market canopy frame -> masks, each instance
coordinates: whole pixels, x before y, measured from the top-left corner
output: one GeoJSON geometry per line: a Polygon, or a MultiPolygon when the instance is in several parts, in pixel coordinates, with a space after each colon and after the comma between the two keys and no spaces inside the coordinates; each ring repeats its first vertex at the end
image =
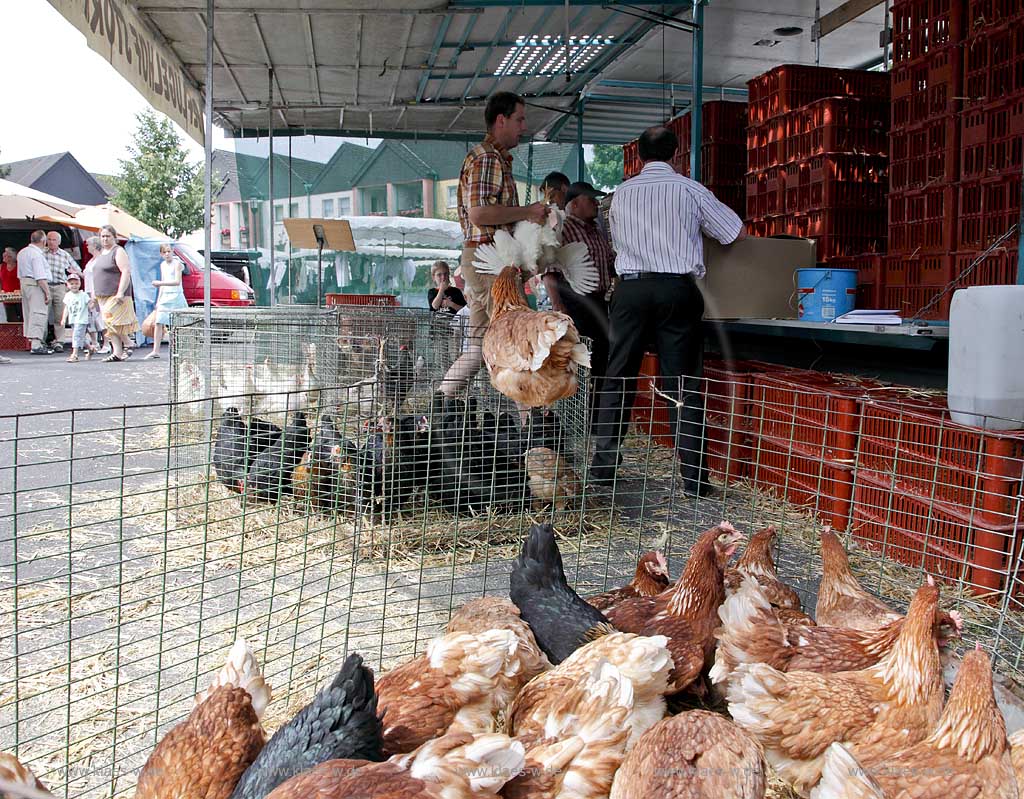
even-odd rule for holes
{"type": "MultiPolygon", "coordinates": [[[[381,0],[375,5],[363,0],[217,0],[215,5],[213,104],[215,121],[232,136],[303,135],[475,139],[483,132],[482,106],[488,96],[498,90],[513,90],[529,98],[529,130],[536,140],[618,144],[689,106],[695,73],[704,96],[744,99],[748,79],[780,63],[820,63],[825,66],[858,67],[882,60],[879,37],[885,22],[884,4],[868,0],[821,0],[819,14],[862,12],[817,43],[810,36],[817,18],[812,0],[777,0],[770,10],[752,0],[723,0],[706,7],[685,3],[620,2],[608,0],[381,0]],[[691,34],[695,17],[701,24],[703,44],[691,34]],[[803,31],[788,37],[786,28],[803,31]]],[[[87,0],[86,7],[125,6],[180,69],[190,90],[205,86],[207,0],[87,0]]],[[[49,0],[59,9],[65,0],[49,0]]]]}

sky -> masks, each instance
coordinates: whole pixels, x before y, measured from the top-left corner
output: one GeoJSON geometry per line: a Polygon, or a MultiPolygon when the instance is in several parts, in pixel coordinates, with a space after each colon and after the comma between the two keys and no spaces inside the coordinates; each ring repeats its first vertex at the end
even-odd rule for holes
{"type": "MultiPolygon", "coordinates": [[[[89,48],[83,35],[45,0],[0,0],[0,29],[5,33],[0,65],[0,106],[3,110],[4,124],[0,125],[0,164],[69,150],[88,171],[116,175],[120,158],[126,157],[139,112],[150,108],[144,98],[104,58],[89,48]],[[90,104],[100,96],[117,98],[115,103],[100,114],[89,112],[90,104]],[[32,80],[15,80],[15,71],[32,75],[32,80]],[[68,89],[71,75],[79,91],[68,89]]],[[[293,156],[326,162],[342,139],[323,137],[304,137],[293,140],[293,156]]],[[[267,140],[232,140],[214,125],[214,148],[266,154],[267,140]]],[[[178,129],[191,156],[197,161],[203,157],[203,149],[178,129]]],[[[275,149],[287,147],[284,139],[275,139],[275,149]]]]}

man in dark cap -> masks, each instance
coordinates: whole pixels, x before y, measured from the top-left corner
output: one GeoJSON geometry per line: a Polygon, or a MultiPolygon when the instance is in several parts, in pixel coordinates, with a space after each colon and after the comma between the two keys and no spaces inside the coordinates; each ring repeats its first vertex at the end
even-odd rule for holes
{"type": "Polygon", "coordinates": [[[579,333],[592,339],[591,375],[604,376],[608,355],[608,297],[615,275],[615,254],[608,239],[597,225],[598,208],[597,199],[606,195],[586,182],[577,182],[570,185],[566,193],[566,216],[562,229],[562,243],[581,242],[586,245],[599,277],[599,286],[594,292],[584,295],[574,292],[560,272],[550,271],[542,277],[554,309],[571,316],[579,333]]]}

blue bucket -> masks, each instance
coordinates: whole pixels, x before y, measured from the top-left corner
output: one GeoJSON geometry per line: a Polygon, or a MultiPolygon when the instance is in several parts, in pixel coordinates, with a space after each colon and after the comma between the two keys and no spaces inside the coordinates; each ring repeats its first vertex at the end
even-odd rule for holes
{"type": "Polygon", "coordinates": [[[815,268],[796,270],[797,279],[798,315],[800,320],[815,322],[830,322],[839,316],[853,310],[855,306],[858,271],[854,269],[836,269],[815,268]]]}

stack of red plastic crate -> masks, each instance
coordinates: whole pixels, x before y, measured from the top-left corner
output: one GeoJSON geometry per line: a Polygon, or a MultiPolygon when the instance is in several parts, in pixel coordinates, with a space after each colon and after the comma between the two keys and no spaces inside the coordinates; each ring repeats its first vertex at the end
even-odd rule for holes
{"type": "Polygon", "coordinates": [[[862,307],[875,307],[881,259],[886,243],[885,195],[887,190],[889,107],[888,78],[885,74],[785,64],[749,82],[748,171],[746,181],[748,231],[757,236],[792,235],[816,239],[818,260],[842,268],[858,268],[862,307]]]}
{"type": "MultiPolygon", "coordinates": [[[[746,159],[746,142],[744,132],[747,116],[747,107],[745,103],[725,101],[710,101],[703,104],[702,124],[701,183],[711,190],[717,198],[734,210],[740,217],[744,217],[745,201],[744,175],[746,159]]],[[[688,112],[665,123],[679,138],[680,148],[672,164],[678,173],[690,176],[691,124],[690,113],[688,112]]],[[[635,176],[642,167],[637,149],[637,140],[623,146],[625,179],[635,176]]]]}
{"type": "MultiPolygon", "coordinates": [[[[703,104],[702,117],[701,183],[711,190],[718,199],[731,208],[742,218],[745,206],[745,179],[746,146],[745,129],[747,114],[747,104],[725,101],[711,101],[703,104]]],[[[688,112],[669,122],[669,126],[676,134],[681,144],[673,165],[680,174],[690,177],[691,133],[691,116],[688,112]]]]}
{"type": "Polygon", "coordinates": [[[900,311],[907,318],[918,314],[927,319],[947,318],[950,295],[926,312],[921,311],[941,292],[953,276],[956,261],[960,123],[959,106],[962,93],[964,3],[959,0],[896,0],[893,6],[892,126],[890,135],[889,254],[885,259],[881,305],[900,311]]]}
{"type": "MultiPolygon", "coordinates": [[[[1024,3],[1019,0],[975,0],[968,3],[963,48],[963,107],[960,119],[960,176],[956,257],[953,264],[953,276],[972,263],[1020,220],[1022,153],[1024,149],[1024,3]]],[[[1015,283],[1017,278],[1017,250],[1019,237],[1015,233],[982,261],[960,285],[1015,283]]]]}

